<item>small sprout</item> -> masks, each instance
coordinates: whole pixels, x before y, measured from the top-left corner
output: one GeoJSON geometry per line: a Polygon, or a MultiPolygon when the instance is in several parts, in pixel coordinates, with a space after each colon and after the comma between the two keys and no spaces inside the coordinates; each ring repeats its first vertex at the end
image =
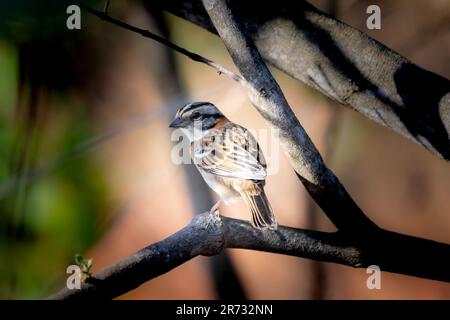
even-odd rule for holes
{"type": "Polygon", "coordinates": [[[86,261],[86,266],[89,270],[90,269],[93,263],[93,259],[91,258],[87,260],[86,261]]]}
{"type": "Polygon", "coordinates": [[[80,254],[75,254],[74,258],[77,265],[78,265],[82,264],[84,259],[83,258],[80,254]]]}
{"type": "Polygon", "coordinates": [[[80,268],[82,272],[82,281],[84,282],[89,278],[91,277],[90,268],[91,268],[93,264],[93,260],[92,258],[88,259],[84,259],[80,254],[76,254],[74,258],[74,259],[76,263],[80,268]]]}

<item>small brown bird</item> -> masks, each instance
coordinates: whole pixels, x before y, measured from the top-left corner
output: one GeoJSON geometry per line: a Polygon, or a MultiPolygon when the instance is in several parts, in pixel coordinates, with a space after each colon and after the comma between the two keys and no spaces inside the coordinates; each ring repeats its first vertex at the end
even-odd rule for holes
{"type": "Polygon", "coordinates": [[[262,152],[256,140],[248,130],[228,120],[211,102],[195,102],[186,105],[178,110],[169,127],[182,129],[191,142],[191,158],[206,182],[222,198],[211,208],[210,213],[216,212],[222,200],[227,204],[235,201],[241,196],[251,211],[253,224],[255,228],[275,230],[278,225],[264,190],[266,171],[266,163],[262,152]]]}

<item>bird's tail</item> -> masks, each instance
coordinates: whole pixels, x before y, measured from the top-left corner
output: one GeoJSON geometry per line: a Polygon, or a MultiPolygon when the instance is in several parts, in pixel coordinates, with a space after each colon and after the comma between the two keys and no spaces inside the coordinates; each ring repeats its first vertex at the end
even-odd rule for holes
{"type": "Polygon", "coordinates": [[[242,193],[242,197],[249,208],[251,212],[252,216],[252,223],[255,228],[262,229],[266,229],[276,230],[278,225],[270,204],[265,193],[263,188],[259,185],[255,185],[255,189],[251,191],[247,191],[242,193]]]}

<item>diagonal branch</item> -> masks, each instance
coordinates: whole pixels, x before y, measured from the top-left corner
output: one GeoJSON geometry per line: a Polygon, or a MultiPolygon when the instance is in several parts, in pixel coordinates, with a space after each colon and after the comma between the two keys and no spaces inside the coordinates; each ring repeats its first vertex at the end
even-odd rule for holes
{"type": "MultiPolygon", "coordinates": [[[[378,266],[381,270],[424,278],[450,282],[450,260],[441,258],[450,255],[450,245],[388,231],[379,228],[371,222],[357,206],[331,171],[326,167],[314,146],[287,103],[278,85],[269,72],[246,30],[228,7],[225,1],[214,1],[204,0],[208,12],[244,78],[239,77],[239,82],[248,89],[250,98],[257,108],[270,124],[280,129],[280,140],[300,178],[310,193],[338,228],[339,232],[329,233],[298,229],[281,226],[277,231],[257,230],[247,222],[234,219],[214,216],[207,213],[197,215],[189,225],[164,240],[147,247],[89,278],[79,290],[64,289],[52,297],[58,299],[115,298],[199,255],[216,255],[226,248],[249,249],[295,256],[361,268],[373,265],[378,266]]],[[[134,28],[126,28],[137,32],[134,28]]]]}
{"type": "MultiPolygon", "coordinates": [[[[354,202],[338,179],[325,165],[319,153],[289,106],[281,90],[262,60],[251,40],[247,37],[243,40],[246,52],[251,57],[249,61],[235,61],[236,65],[240,68],[246,79],[229,71],[222,66],[210,60],[177,45],[146,30],[135,27],[94,9],[85,7],[86,10],[106,21],[156,41],[171,48],[195,61],[206,64],[220,73],[223,73],[247,88],[251,100],[266,120],[280,132],[280,140],[298,176],[310,194],[339,230],[344,231],[350,231],[354,234],[358,233],[362,239],[377,230],[376,224],[369,220],[354,202]],[[345,217],[338,212],[346,212],[345,217]]],[[[237,31],[240,35],[233,35],[242,38],[241,31],[237,31]]]]}
{"type": "Polygon", "coordinates": [[[243,82],[244,80],[238,75],[211,60],[204,57],[196,53],[190,51],[177,45],[170,41],[147,30],[136,27],[128,24],[122,21],[116,19],[112,17],[107,13],[107,9],[109,5],[109,2],[106,2],[104,12],[99,11],[86,6],[80,6],[85,10],[98,17],[103,20],[127,30],[137,33],[144,37],[151,39],[164,45],[186,56],[195,62],[199,62],[211,67],[216,70],[219,74],[223,74],[237,82],[243,82]]]}
{"type": "MultiPolygon", "coordinates": [[[[360,113],[374,121],[421,145],[432,153],[449,161],[450,155],[450,80],[417,66],[406,58],[360,31],[327,15],[303,0],[293,1],[282,0],[265,2],[262,6],[259,0],[249,0],[243,1],[231,0],[232,5],[239,9],[239,14],[264,60],[296,79],[305,83],[332,99],[360,113]]],[[[218,33],[200,0],[167,0],[158,2],[145,1],[196,24],[214,33],[218,33]]]]}
{"type": "Polygon", "coordinates": [[[236,65],[247,82],[248,94],[252,103],[269,124],[279,133],[279,139],[283,148],[299,178],[309,193],[339,230],[357,234],[362,238],[371,232],[377,230],[377,226],[362,212],[330,169],[326,167],[321,156],[287,102],[281,89],[265,64],[243,23],[227,4],[226,0],[203,0],[204,5],[216,30],[222,39],[236,65]]]}
{"type": "Polygon", "coordinates": [[[215,216],[208,213],[203,213],[195,216],[191,223],[176,233],[157,243],[150,245],[92,276],[77,290],[64,289],[50,298],[55,299],[112,299],[132,290],[147,281],[163,274],[199,255],[216,255],[226,248],[248,249],[282,254],[335,263],[360,268],[376,265],[385,271],[450,282],[450,260],[441,258],[450,255],[450,245],[442,244],[436,242],[390,232],[385,232],[364,245],[359,244],[343,236],[340,232],[330,233],[290,228],[282,226],[275,232],[268,230],[263,231],[253,228],[249,222],[235,219],[215,216]]]}

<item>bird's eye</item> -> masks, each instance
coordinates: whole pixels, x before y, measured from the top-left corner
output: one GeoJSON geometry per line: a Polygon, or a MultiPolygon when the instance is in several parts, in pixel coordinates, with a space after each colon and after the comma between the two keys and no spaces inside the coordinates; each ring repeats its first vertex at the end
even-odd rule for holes
{"type": "Polygon", "coordinates": [[[194,112],[191,116],[191,117],[193,120],[197,120],[201,118],[201,116],[200,112],[194,112]]]}

